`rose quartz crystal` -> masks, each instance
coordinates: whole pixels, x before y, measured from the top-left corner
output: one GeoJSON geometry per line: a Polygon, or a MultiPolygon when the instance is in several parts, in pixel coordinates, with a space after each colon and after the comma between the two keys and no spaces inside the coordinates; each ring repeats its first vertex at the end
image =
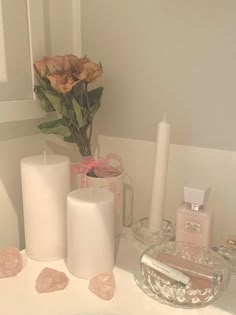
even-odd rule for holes
{"type": "Polygon", "coordinates": [[[22,259],[20,252],[17,248],[11,247],[1,250],[0,251],[0,278],[11,277],[15,276],[21,271],[23,266],[22,259]]]}
{"type": "Polygon", "coordinates": [[[89,286],[89,290],[102,299],[107,300],[111,300],[114,295],[116,287],[115,282],[114,274],[111,272],[106,272],[104,273],[98,274],[98,275],[91,279],[90,278],[89,286]]]}
{"type": "Polygon", "coordinates": [[[48,267],[45,267],[40,273],[36,280],[35,288],[38,293],[46,293],[64,289],[67,285],[69,280],[65,273],[48,267]]]}

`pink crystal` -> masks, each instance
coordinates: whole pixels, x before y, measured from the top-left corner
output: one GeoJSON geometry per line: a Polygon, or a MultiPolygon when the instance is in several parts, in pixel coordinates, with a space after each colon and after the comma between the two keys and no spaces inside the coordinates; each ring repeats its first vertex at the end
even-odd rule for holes
{"type": "Polygon", "coordinates": [[[20,252],[17,248],[11,247],[1,250],[0,251],[0,278],[11,277],[15,276],[21,271],[23,266],[22,259],[20,252]]]}
{"type": "Polygon", "coordinates": [[[38,293],[46,293],[64,289],[67,285],[69,280],[65,273],[48,267],[45,267],[40,273],[36,280],[35,288],[38,293]]]}
{"type": "Polygon", "coordinates": [[[89,286],[89,290],[102,299],[107,300],[111,300],[114,295],[116,287],[115,282],[114,274],[111,272],[106,272],[104,273],[98,274],[98,275],[91,279],[90,278],[89,286]]]}

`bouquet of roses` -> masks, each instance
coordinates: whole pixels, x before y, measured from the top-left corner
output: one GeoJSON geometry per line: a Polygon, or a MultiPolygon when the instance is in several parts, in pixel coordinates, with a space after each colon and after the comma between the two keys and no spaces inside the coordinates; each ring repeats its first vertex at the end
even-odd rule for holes
{"type": "Polygon", "coordinates": [[[44,111],[49,112],[56,111],[58,115],[58,119],[42,123],[38,126],[44,134],[57,134],[63,136],[64,141],[74,143],[78,146],[80,154],[84,157],[91,156],[91,146],[92,124],[93,118],[100,106],[103,88],[99,87],[91,90],[88,89],[88,85],[102,75],[102,66],[93,62],[86,57],[80,58],[71,54],[63,56],[46,57],[34,62],[34,69],[38,84],[33,88],[40,101],[40,105],[44,111]]]}

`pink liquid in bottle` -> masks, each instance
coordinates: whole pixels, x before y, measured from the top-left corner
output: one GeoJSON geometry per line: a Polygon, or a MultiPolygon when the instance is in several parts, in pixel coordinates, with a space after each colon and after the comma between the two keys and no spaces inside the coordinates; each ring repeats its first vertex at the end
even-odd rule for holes
{"type": "Polygon", "coordinates": [[[184,187],[184,202],[177,211],[176,224],[176,241],[183,242],[187,242],[198,246],[207,247],[211,247],[212,223],[212,211],[206,210],[205,205],[209,192],[209,188],[205,189],[197,189],[189,187],[184,187]]]}

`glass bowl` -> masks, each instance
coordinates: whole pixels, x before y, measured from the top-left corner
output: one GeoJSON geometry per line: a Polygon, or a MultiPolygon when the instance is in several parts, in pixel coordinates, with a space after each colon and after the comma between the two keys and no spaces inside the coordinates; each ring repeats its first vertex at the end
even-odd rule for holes
{"type": "Polygon", "coordinates": [[[169,220],[163,219],[162,222],[161,226],[161,230],[157,231],[153,230],[155,231],[150,232],[148,227],[149,223],[149,219],[148,218],[144,218],[135,222],[132,226],[132,230],[134,238],[146,245],[149,246],[156,244],[162,244],[168,241],[174,240],[175,234],[175,230],[174,226],[169,220]]]}
{"type": "Polygon", "coordinates": [[[231,267],[231,273],[235,275],[236,275],[236,235],[227,235],[229,236],[225,236],[221,242],[220,246],[217,249],[216,247],[216,251],[224,257],[229,263],[231,267]]]}
{"type": "Polygon", "coordinates": [[[230,276],[230,267],[227,261],[219,254],[210,249],[195,246],[188,243],[176,242],[170,242],[160,245],[153,245],[143,252],[141,259],[142,260],[143,255],[148,255],[181,272],[189,277],[190,281],[185,285],[164,275],[143,263],[140,262],[141,271],[140,278],[135,279],[140,288],[149,296],[161,302],[175,307],[190,308],[199,308],[207,305],[218,299],[225,290],[229,282],[230,276]]]}

